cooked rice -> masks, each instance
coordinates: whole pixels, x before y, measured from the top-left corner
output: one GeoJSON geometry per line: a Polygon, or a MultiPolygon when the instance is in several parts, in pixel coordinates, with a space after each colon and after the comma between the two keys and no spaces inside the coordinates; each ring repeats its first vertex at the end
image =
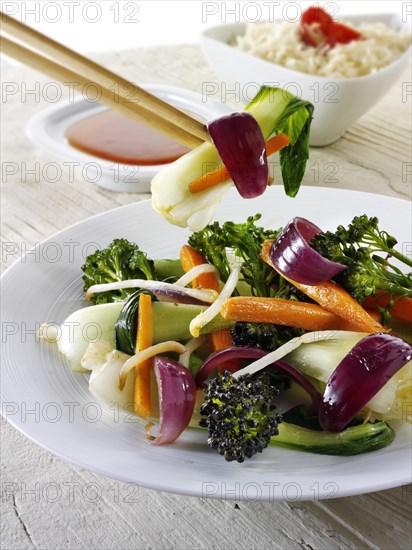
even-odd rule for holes
{"type": "Polygon", "coordinates": [[[236,36],[233,40],[232,45],[250,54],[294,70],[319,76],[342,78],[349,78],[363,76],[373,73],[390,64],[402,55],[411,43],[411,38],[408,32],[399,32],[382,23],[362,24],[355,28],[362,33],[363,39],[353,41],[348,44],[337,45],[333,48],[315,48],[307,45],[300,39],[299,24],[283,22],[248,24],[245,36],[236,36]]]}

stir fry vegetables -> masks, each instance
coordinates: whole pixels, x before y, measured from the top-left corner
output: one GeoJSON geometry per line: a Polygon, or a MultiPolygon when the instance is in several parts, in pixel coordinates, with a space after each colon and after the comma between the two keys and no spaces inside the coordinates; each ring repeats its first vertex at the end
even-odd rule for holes
{"type": "MultiPolygon", "coordinates": [[[[152,207],[170,223],[194,230],[201,230],[210,222],[224,194],[232,185],[232,181],[221,177],[221,183],[211,186],[205,186],[200,192],[192,192],[200,180],[208,176],[208,172],[215,173],[223,167],[223,161],[231,176],[235,178],[237,187],[242,196],[249,197],[256,196],[264,191],[268,182],[265,145],[268,150],[270,138],[279,134],[287,134],[288,140],[278,144],[280,166],[285,193],[292,197],[298,193],[305,169],[309,153],[309,140],[310,128],[313,112],[313,106],[310,102],[299,99],[283,89],[263,86],[244,112],[221,118],[208,124],[214,143],[204,143],[158,173],[151,182],[152,207]],[[253,124],[253,138],[248,147],[246,137],[253,124]],[[259,168],[259,185],[253,175],[256,171],[251,168],[259,168]]],[[[215,175],[211,175],[211,179],[215,180],[215,175]]]]}
{"type": "Polygon", "coordinates": [[[97,303],[74,313],[62,324],[57,345],[75,371],[90,372],[89,386],[94,395],[110,403],[116,402],[147,422],[147,439],[155,445],[172,443],[189,426],[205,429],[203,439],[229,461],[242,462],[272,445],[303,451],[346,456],[379,449],[391,443],[396,435],[388,421],[412,422],[406,406],[412,399],[412,347],[386,324],[401,311],[405,330],[412,330],[403,307],[394,308],[398,302],[412,298],[412,278],[389,261],[390,256],[410,267],[410,261],[395,248],[396,239],[380,230],[377,219],[359,215],[346,229],[340,225],[335,233],[324,231],[302,217],[277,230],[258,227],[259,214],[242,223],[227,222],[221,225],[216,222],[191,235],[181,249],[180,260],[151,261],[135,244],[120,238],[88,258],[83,266],[86,296],[97,303]],[[390,296],[378,312],[364,309],[363,301],[367,295],[390,296]],[[91,322],[100,325],[99,338],[88,341],[86,328],[91,322]],[[158,420],[158,431],[152,433],[158,420]]]}

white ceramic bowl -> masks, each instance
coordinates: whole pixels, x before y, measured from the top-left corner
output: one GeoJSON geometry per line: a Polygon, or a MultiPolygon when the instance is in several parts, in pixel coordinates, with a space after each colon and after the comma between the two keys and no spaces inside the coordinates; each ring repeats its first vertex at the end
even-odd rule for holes
{"type": "MultiPolygon", "coordinates": [[[[167,165],[138,166],[119,163],[93,156],[71,146],[65,138],[66,131],[73,123],[107,109],[104,105],[87,101],[80,97],[73,101],[63,101],[41,111],[29,120],[26,129],[28,135],[32,142],[49,152],[63,159],[67,159],[79,167],[84,178],[88,181],[111,191],[122,192],[145,193],[150,191],[150,183],[153,177],[167,165]]],[[[144,88],[164,100],[177,107],[199,115],[206,120],[212,119],[225,114],[230,110],[228,106],[211,99],[207,101],[199,94],[186,89],[167,85],[143,84],[144,88]]]]}
{"type": "MultiPolygon", "coordinates": [[[[220,25],[209,28],[202,34],[201,43],[206,58],[219,77],[227,84],[228,95],[235,90],[239,91],[240,99],[245,102],[250,101],[260,85],[267,83],[288,89],[292,93],[315,104],[314,119],[312,125],[310,146],[325,146],[339,139],[348,127],[356,121],[378,102],[389,90],[409,64],[411,48],[407,49],[396,61],[375,73],[362,77],[343,79],[316,76],[289,69],[254,56],[229,45],[233,36],[245,34],[246,23],[220,25]]],[[[398,30],[405,30],[409,29],[397,15],[387,14],[358,15],[342,19],[356,24],[382,22],[398,30]]]]}

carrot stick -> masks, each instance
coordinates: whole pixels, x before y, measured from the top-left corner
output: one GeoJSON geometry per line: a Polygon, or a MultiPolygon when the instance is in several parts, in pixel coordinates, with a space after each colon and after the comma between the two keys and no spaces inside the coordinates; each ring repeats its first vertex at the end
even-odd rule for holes
{"type": "MultiPolygon", "coordinates": [[[[393,296],[394,304],[390,309],[390,314],[397,319],[407,322],[412,323],[412,298],[408,297],[399,297],[393,296]]],[[[382,291],[374,295],[368,296],[363,303],[364,307],[376,309],[379,307],[386,308],[390,300],[390,295],[386,291],[382,291]]]]}
{"type": "MultiPolygon", "coordinates": [[[[373,319],[363,307],[344,289],[339,285],[333,281],[327,281],[323,284],[314,286],[302,284],[281,275],[303,293],[310,297],[325,309],[335,314],[348,322],[359,331],[371,333],[387,331],[382,325],[373,319]]],[[[261,256],[264,261],[274,269],[269,253],[273,242],[272,240],[266,240],[263,246],[261,256]]]]}
{"type": "MultiPolygon", "coordinates": [[[[231,177],[226,167],[223,165],[216,170],[208,172],[199,178],[193,181],[189,185],[189,189],[191,193],[196,193],[210,188],[231,179],[231,177]]],[[[286,134],[282,133],[271,138],[266,142],[266,153],[268,157],[283,148],[290,144],[290,137],[286,134]]]]}
{"type": "Polygon", "coordinates": [[[220,167],[215,170],[208,172],[200,177],[191,182],[188,187],[191,193],[197,193],[205,190],[215,186],[231,179],[231,177],[225,165],[221,165],[220,167]]]}
{"type": "Polygon", "coordinates": [[[290,144],[290,139],[288,135],[284,133],[281,133],[269,139],[266,143],[266,153],[267,157],[282,149],[290,144]]]}
{"type": "MultiPolygon", "coordinates": [[[[194,267],[208,262],[204,256],[189,245],[185,245],[181,247],[180,256],[180,260],[184,271],[187,272],[194,267]]],[[[193,288],[201,287],[207,289],[211,289],[220,292],[219,281],[214,273],[205,273],[193,280],[192,285],[193,288]]]]}
{"type": "Polygon", "coordinates": [[[226,328],[210,333],[209,336],[209,342],[214,350],[212,351],[217,351],[232,346],[232,337],[230,328],[226,328]]]}
{"type": "MultiPolygon", "coordinates": [[[[226,328],[208,334],[208,341],[213,351],[218,351],[224,349],[233,345],[232,336],[230,328],[226,328]]],[[[238,359],[234,359],[226,361],[222,364],[223,371],[228,370],[233,373],[240,369],[242,366],[242,362],[238,359]]]]}
{"type": "Polygon", "coordinates": [[[295,301],[276,298],[266,298],[258,297],[241,296],[230,298],[224,302],[221,310],[221,314],[224,319],[237,322],[270,323],[274,324],[301,328],[312,331],[323,330],[349,330],[358,331],[357,326],[326,310],[319,305],[295,301]]]}
{"type": "Polygon", "coordinates": [[[374,320],[380,323],[381,323],[382,319],[382,317],[381,313],[376,310],[363,306],[365,310],[374,320]]]}
{"type": "MultiPolygon", "coordinates": [[[[207,263],[206,258],[200,253],[188,245],[184,245],[181,249],[180,254],[180,258],[184,271],[186,272],[198,265],[207,263]]],[[[210,333],[208,336],[208,341],[212,351],[216,351],[223,349],[232,345],[232,338],[230,329],[223,329],[210,333]]],[[[199,287],[210,288],[220,293],[220,288],[218,280],[214,273],[206,273],[192,281],[192,286],[195,288],[199,287]]],[[[234,372],[240,369],[241,365],[240,361],[236,360],[224,362],[224,368],[234,372]]]]}
{"type": "MultiPolygon", "coordinates": [[[[134,410],[140,417],[145,419],[149,417],[151,413],[151,374],[152,360],[148,359],[135,368],[134,401],[134,410]]],[[[138,321],[136,344],[136,352],[142,351],[153,345],[153,338],[152,301],[150,295],[142,293],[139,298],[138,321]]]]}

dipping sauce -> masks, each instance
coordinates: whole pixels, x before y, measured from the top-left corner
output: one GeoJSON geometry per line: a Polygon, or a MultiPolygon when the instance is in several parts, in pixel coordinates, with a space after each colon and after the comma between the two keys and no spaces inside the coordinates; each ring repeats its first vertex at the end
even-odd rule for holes
{"type": "Polygon", "coordinates": [[[187,153],[189,149],[152,129],[139,124],[115,111],[106,110],[81,120],[72,125],[66,132],[65,136],[71,146],[82,151],[100,158],[123,164],[140,165],[160,165],[172,162],[187,153]]]}

